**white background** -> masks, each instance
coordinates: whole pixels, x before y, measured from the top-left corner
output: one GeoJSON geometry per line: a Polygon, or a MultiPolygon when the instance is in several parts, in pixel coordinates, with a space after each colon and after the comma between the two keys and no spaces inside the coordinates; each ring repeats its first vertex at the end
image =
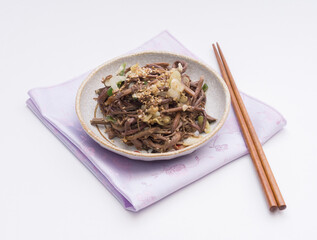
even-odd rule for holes
{"type": "Polygon", "coordinates": [[[316,134],[317,130],[316,98],[317,79],[316,75],[317,37],[317,1],[164,1],[50,1],[6,1],[0,0],[0,104],[1,110],[0,127],[1,151],[0,182],[0,239],[179,239],[317,239],[317,176],[316,134]],[[116,200],[80,162],[40,122],[25,105],[28,90],[34,87],[55,85],[87,71],[109,59],[133,49],[165,29],[169,31],[195,54],[215,67],[211,43],[217,41],[221,44],[237,83],[241,90],[273,106],[283,114],[288,121],[287,127],[267,143],[264,148],[288,207],[284,212],[270,213],[250,158],[246,156],[226,166],[138,213],[127,212],[116,200]]]}

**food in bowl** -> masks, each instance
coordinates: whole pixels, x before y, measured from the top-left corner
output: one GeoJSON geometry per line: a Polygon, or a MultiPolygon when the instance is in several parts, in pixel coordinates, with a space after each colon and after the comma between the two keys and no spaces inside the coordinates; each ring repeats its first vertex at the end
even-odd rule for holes
{"type": "Polygon", "coordinates": [[[91,121],[91,125],[104,125],[110,140],[118,136],[126,145],[133,145],[139,150],[145,150],[152,153],[178,150],[194,144],[199,141],[202,133],[209,133],[211,130],[209,123],[216,121],[216,119],[207,114],[205,110],[207,85],[204,81],[204,77],[202,75],[198,81],[192,81],[190,77],[185,73],[188,65],[185,61],[177,61],[173,63],[171,67],[169,63],[162,62],[145,64],[145,66],[141,66],[137,63],[127,68],[124,62],[115,74],[104,77],[101,81],[105,86],[95,91],[98,96],[96,98],[98,106],[104,117],[100,118],[94,117],[91,121]]]}

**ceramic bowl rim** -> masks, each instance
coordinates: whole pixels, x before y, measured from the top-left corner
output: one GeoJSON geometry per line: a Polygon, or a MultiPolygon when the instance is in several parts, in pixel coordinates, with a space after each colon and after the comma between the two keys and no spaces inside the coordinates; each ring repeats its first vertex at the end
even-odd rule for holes
{"type": "Polygon", "coordinates": [[[152,158],[173,156],[173,158],[179,155],[184,155],[185,152],[192,152],[191,150],[195,149],[203,145],[214,136],[216,132],[218,132],[223,125],[228,115],[231,103],[230,98],[230,94],[227,86],[225,82],[219,74],[214,70],[205,64],[200,61],[193,58],[187,56],[166,51],[144,51],[136,53],[122,55],[105,62],[93,70],[84,80],[81,84],[77,92],[75,105],[76,113],[81,124],[86,133],[94,140],[101,145],[105,147],[109,150],[115,152],[119,152],[125,155],[130,155],[134,157],[152,158]],[[225,94],[225,107],[223,115],[218,124],[212,131],[212,132],[205,136],[198,142],[194,144],[182,149],[169,152],[159,153],[149,153],[137,152],[120,148],[116,146],[109,143],[100,136],[98,136],[91,130],[89,128],[84,121],[81,111],[80,107],[80,103],[83,90],[96,73],[98,72],[107,65],[126,57],[135,57],[149,54],[158,54],[171,55],[176,58],[181,58],[189,60],[194,62],[197,64],[202,66],[215,75],[217,80],[220,82],[225,94]]]}

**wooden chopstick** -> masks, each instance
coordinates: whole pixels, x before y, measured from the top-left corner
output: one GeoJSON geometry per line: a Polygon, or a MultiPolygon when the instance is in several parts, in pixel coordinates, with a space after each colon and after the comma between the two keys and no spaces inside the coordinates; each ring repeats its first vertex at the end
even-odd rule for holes
{"type": "Polygon", "coordinates": [[[239,105],[241,111],[247,126],[252,139],[259,157],[274,195],[276,201],[279,209],[282,210],[286,208],[286,205],[283,198],[274,176],[267,159],[261,144],[255,130],[251,120],[247,112],[247,111],[240,94],[233,78],[226,60],[220,47],[218,43],[217,44],[218,50],[219,52],[230,83],[231,87],[232,88],[239,105]]]}
{"type": "Polygon", "coordinates": [[[277,204],[272,190],[267,178],[254,144],[246,123],[243,116],[238,102],[234,92],[231,86],[227,73],[216,48],[213,43],[213,48],[223,77],[228,87],[231,96],[232,104],[242,132],[247,146],[251,157],[259,177],[262,186],[269,206],[269,210],[273,211],[277,209],[277,204]]]}

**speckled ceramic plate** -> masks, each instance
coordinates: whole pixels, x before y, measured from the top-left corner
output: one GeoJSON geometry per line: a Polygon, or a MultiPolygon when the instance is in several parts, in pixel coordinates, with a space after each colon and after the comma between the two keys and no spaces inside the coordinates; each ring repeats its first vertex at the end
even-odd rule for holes
{"type": "Polygon", "coordinates": [[[96,68],[84,81],[79,88],[76,99],[76,112],[80,122],[85,131],[98,143],[105,148],[116,153],[132,159],[145,161],[162,160],[166,160],[182,156],[191,153],[208,142],[211,138],[223,125],[228,115],[230,104],[230,94],[224,81],[214,70],[202,63],[194,59],[185,56],[167,52],[152,52],[143,52],[120,57],[107,62],[96,68]],[[101,79],[107,75],[115,73],[121,64],[125,62],[129,66],[139,63],[142,66],[148,63],[157,62],[167,62],[171,64],[177,60],[185,60],[188,64],[188,68],[186,72],[193,81],[197,81],[201,75],[204,75],[205,81],[209,87],[206,93],[207,98],[206,105],[206,112],[211,116],[215,117],[218,120],[210,124],[212,130],[210,133],[201,135],[204,136],[195,144],[182,149],[163,153],[149,153],[145,151],[138,152],[134,147],[125,145],[119,138],[110,140],[104,130],[101,126],[97,127],[90,124],[90,120],[94,117],[103,117],[96,105],[96,101],[92,98],[96,98],[95,90],[102,87],[101,79]]]}

